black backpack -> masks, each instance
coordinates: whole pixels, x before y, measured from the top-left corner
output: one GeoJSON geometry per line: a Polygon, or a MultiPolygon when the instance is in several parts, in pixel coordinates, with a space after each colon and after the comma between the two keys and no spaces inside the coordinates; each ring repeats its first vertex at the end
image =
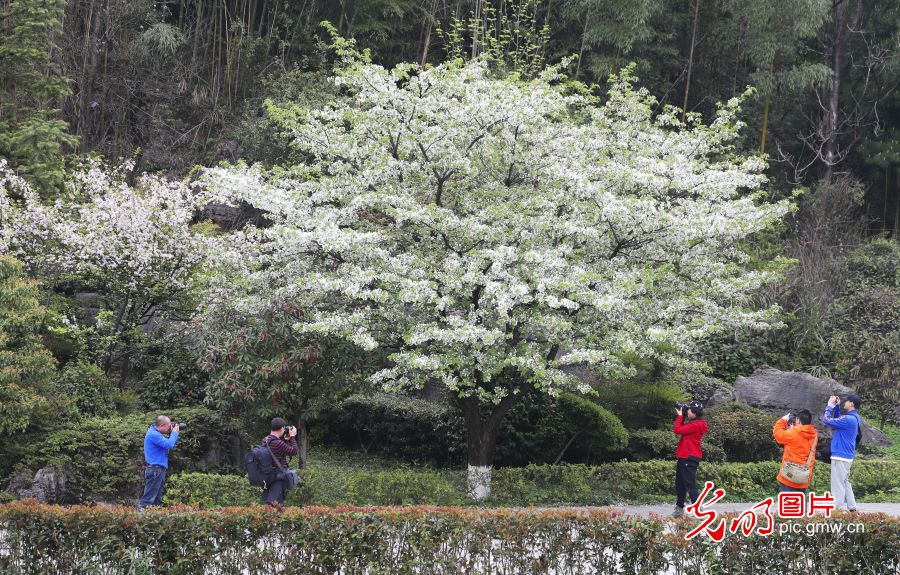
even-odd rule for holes
{"type": "Polygon", "coordinates": [[[251,486],[266,487],[268,482],[272,480],[276,474],[276,468],[272,453],[266,444],[254,446],[245,456],[244,460],[249,480],[251,486]]]}
{"type": "Polygon", "coordinates": [[[855,416],[858,422],[857,433],[855,443],[855,449],[858,450],[862,440],[862,424],[861,419],[858,414],[855,416]]]}

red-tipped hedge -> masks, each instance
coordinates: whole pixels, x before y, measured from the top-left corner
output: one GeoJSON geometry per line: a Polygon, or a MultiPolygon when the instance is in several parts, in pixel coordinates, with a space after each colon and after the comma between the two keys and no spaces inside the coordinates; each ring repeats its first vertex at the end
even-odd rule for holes
{"type": "Polygon", "coordinates": [[[810,522],[864,523],[866,533],[793,534],[743,537],[729,536],[718,545],[702,537],[687,543],[682,537],[697,522],[688,518],[675,522],[662,518],[626,518],[606,510],[575,511],[491,510],[429,507],[335,508],[293,508],[280,515],[259,506],[206,511],[183,507],[136,512],[129,508],[59,507],[24,501],[0,506],[0,573],[12,575],[51,574],[55,575],[168,573],[173,575],[218,574],[238,575],[303,574],[565,574],[746,573],[756,575],[812,572],[893,574],[900,572],[900,520],[882,515],[860,515],[814,519],[810,522]]]}

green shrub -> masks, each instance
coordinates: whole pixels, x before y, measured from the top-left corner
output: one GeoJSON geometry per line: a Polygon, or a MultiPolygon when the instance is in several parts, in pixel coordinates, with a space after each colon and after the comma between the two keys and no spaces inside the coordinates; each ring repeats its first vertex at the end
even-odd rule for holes
{"type": "Polygon", "coordinates": [[[775,418],[756,409],[736,402],[732,402],[707,410],[706,415],[710,430],[703,440],[704,451],[709,447],[721,448],[727,461],[736,462],[762,461],[780,459],[783,449],[774,440],[772,433],[775,418]]]}
{"type": "Polygon", "coordinates": [[[598,402],[618,416],[627,429],[660,428],[671,426],[674,420],[674,402],[685,400],[685,393],[677,384],[671,381],[653,379],[648,381],[630,381],[605,384],[598,402]]]}
{"type": "Polygon", "coordinates": [[[720,379],[700,374],[693,373],[668,377],[668,381],[676,385],[683,390],[686,396],[693,400],[698,400],[705,403],[711,398],[718,389],[730,387],[728,383],[720,379]]]}
{"type": "Polygon", "coordinates": [[[412,504],[450,505],[464,503],[464,498],[460,489],[454,486],[440,472],[432,471],[395,470],[371,473],[359,472],[348,474],[344,479],[347,502],[360,505],[389,505],[412,504]]]}
{"type": "Polygon", "coordinates": [[[673,457],[678,443],[678,436],[670,429],[640,429],[631,431],[627,450],[625,454],[628,460],[643,461],[673,457]]]}
{"type": "MultiPolygon", "coordinates": [[[[18,462],[16,469],[35,470],[46,465],[54,465],[65,470],[67,502],[104,500],[123,501],[139,496],[143,483],[143,437],[157,413],[149,413],[105,418],[93,418],[73,422],[67,427],[38,436],[24,436],[6,445],[5,449],[11,460],[18,462]]],[[[170,455],[170,469],[174,472],[189,470],[213,470],[222,465],[217,459],[221,446],[226,444],[231,431],[216,413],[203,407],[174,409],[168,412],[173,420],[189,422],[189,426],[170,455]]]]}
{"type": "Polygon", "coordinates": [[[251,486],[246,475],[233,475],[190,472],[186,473],[177,473],[167,477],[165,495],[163,501],[165,505],[182,504],[207,509],[234,506],[249,506],[260,503],[262,490],[258,487],[251,486]]]}
{"type": "MultiPolygon", "coordinates": [[[[454,466],[464,462],[466,450],[465,422],[459,407],[442,402],[437,403],[407,396],[376,394],[371,396],[354,395],[341,402],[337,412],[324,418],[323,440],[338,440],[342,445],[400,460],[454,466]]],[[[625,447],[628,437],[627,430],[613,413],[592,399],[566,393],[554,397],[532,392],[523,397],[505,417],[500,429],[494,461],[499,466],[514,466],[561,461],[588,463],[604,461],[625,447]]]]}
{"type": "MultiPolygon", "coordinates": [[[[498,469],[493,471],[491,499],[479,503],[494,506],[585,506],[672,501],[674,497],[675,460],[671,459],[637,462],[618,462],[592,466],[575,464],[543,465],[498,469]]],[[[406,504],[462,505],[470,503],[466,495],[466,472],[462,470],[404,469],[368,471],[313,467],[301,471],[301,484],[287,496],[289,505],[383,505],[406,504]]],[[[166,502],[212,507],[234,504],[249,504],[259,499],[259,489],[249,487],[246,476],[184,474],[173,476],[166,497],[166,502]]],[[[777,493],[776,478],[779,460],[759,463],[701,463],[698,472],[699,484],[709,480],[726,490],[726,501],[739,502],[758,501],[777,493]]],[[[851,479],[857,498],[891,500],[897,488],[896,478],[900,473],[900,462],[860,460],[854,463],[851,479]]],[[[811,489],[820,494],[830,487],[830,466],[819,463],[815,467],[811,489]]]]}
{"type": "Polygon", "coordinates": [[[209,377],[207,373],[199,368],[191,352],[182,343],[180,339],[174,343],[166,344],[153,352],[139,356],[139,363],[134,369],[145,372],[140,376],[141,382],[139,397],[142,408],[146,410],[170,409],[177,406],[189,406],[202,405],[204,400],[209,377]]]}
{"type": "Polygon", "coordinates": [[[815,565],[817,571],[837,575],[864,573],[896,573],[900,565],[900,520],[879,515],[802,519],[800,532],[767,537],[730,535],[719,545],[702,536],[687,544],[683,536],[698,524],[690,519],[628,518],[607,510],[521,511],[423,507],[392,508],[290,509],[281,515],[261,507],[210,511],[179,508],[138,511],[122,508],[58,507],[19,502],[0,506],[0,572],[21,575],[53,573],[104,573],[110,575],[165,572],[172,575],[301,573],[321,575],[339,573],[362,575],[457,575],[463,573],[656,574],[671,573],[673,564],[680,575],[785,573],[799,565],[815,565]],[[805,523],[864,523],[864,530],[827,530],[813,537],[806,534],[805,523]]]}
{"type": "Polygon", "coordinates": [[[114,396],[115,390],[102,370],[94,364],[77,361],[67,365],[59,373],[54,380],[54,388],[56,393],[72,402],[77,409],[79,414],[84,417],[101,417],[110,415],[115,407],[114,396]]]}
{"type": "Polygon", "coordinates": [[[556,398],[538,392],[526,395],[507,415],[501,427],[494,463],[501,467],[562,462],[583,463],[595,463],[607,460],[627,445],[628,432],[616,415],[598,403],[595,398],[588,398],[570,393],[560,393],[556,398]]]}
{"type": "Polygon", "coordinates": [[[354,395],[342,401],[331,425],[332,431],[344,445],[409,461],[430,462],[441,464],[462,462],[465,451],[465,427],[460,413],[444,404],[406,396],[379,393],[371,396],[354,395]]]}

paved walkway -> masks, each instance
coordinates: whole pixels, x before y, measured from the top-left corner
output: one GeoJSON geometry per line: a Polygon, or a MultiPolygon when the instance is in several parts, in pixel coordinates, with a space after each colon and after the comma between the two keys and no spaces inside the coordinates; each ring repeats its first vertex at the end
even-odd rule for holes
{"type": "MultiPolygon", "coordinates": [[[[625,516],[639,516],[646,517],[651,514],[670,515],[674,509],[674,505],[657,504],[653,505],[611,506],[608,508],[623,511],[625,516]]],[[[885,513],[896,517],[900,517],[900,503],[858,503],[858,510],[862,513],[885,513]]],[[[752,507],[757,502],[749,502],[747,503],[716,503],[710,508],[720,512],[742,512],[752,507]]]]}

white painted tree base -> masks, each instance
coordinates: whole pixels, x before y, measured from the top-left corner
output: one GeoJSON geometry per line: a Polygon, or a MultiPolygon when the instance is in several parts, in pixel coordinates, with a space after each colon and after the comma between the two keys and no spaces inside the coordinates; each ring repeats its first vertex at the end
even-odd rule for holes
{"type": "Polygon", "coordinates": [[[490,490],[492,466],[478,466],[468,465],[468,494],[470,498],[477,501],[482,500],[490,496],[490,490]]]}

